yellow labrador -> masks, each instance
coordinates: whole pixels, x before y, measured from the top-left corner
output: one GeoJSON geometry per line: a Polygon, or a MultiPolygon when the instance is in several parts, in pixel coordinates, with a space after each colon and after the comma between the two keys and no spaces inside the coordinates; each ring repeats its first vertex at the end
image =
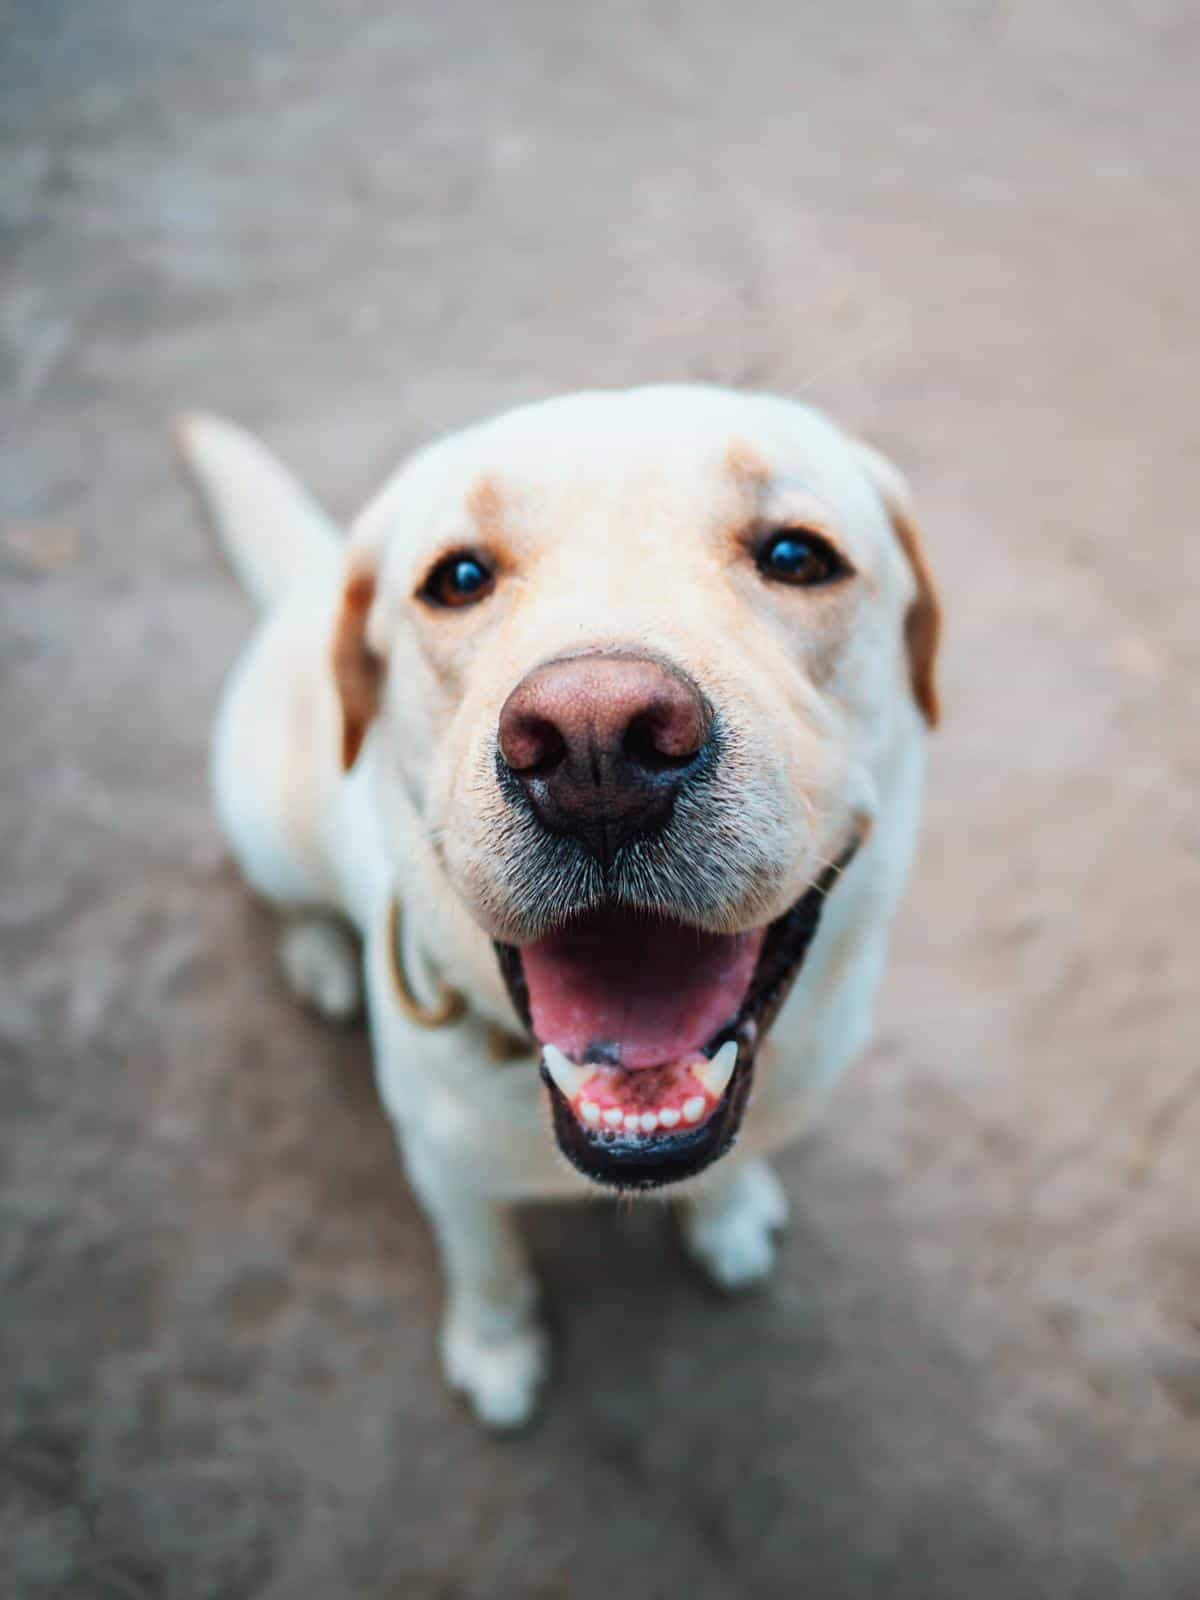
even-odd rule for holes
{"type": "Polygon", "coordinates": [[[890,920],[902,890],[918,825],[926,727],[935,721],[939,609],[895,470],[811,409],[775,398],[690,386],[655,386],[622,393],[582,393],[521,409],[432,445],[402,468],[360,516],[346,542],[286,473],[247,435],[213,418],[187,418],[181,441],[233,564],[264,616],[225,693],[214,737],[214,783],[222,825],[251,885],[295,913],[281,955],[295,989],[330,1016],[352,1014],[365,991],[380,1091],[441,1250],[449,1290],[442,1345],[446,1374],[491,1425],[516,1426],[531,1414],[546,1362],[536,1291],[510,1209],[517,1200],[683,1185],[686,1244],[719,1285],[734,1289],[766,1274],[786,1202],[764,1158],[805,1124],[816,1096],[865,1040],[890,920]]]}

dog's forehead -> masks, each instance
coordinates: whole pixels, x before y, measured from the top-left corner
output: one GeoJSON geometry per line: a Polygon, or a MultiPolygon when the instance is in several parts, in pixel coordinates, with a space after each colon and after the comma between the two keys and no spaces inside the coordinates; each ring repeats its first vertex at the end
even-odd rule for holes
{"type": "Polygon", "coordinates": [[[791,401],[700,386],[666,385],[621,392],[580,393],[524,407],[440,441],[412,460],[393,478],[360,519],[355,538],[387,547],[399,561],[447,539],[502,535],[519,543],[551,533],[556,540],[607,527],[613,518],[635,513],[640,522],[650,517],[665,532],[722,516],[823,511],[851,541],[872,538],[880,525],[879,504],[853,442],[815,409],[791,401]]]}

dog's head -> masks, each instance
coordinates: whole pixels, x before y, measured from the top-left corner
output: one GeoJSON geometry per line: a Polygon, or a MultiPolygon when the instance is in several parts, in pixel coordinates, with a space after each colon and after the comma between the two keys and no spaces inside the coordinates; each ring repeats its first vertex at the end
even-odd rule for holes
{"type": "Polygon", "coordinates": [[[804,959],[826,896],[871,829],[880,801],[876,775],[886,752],[936,720],[937,602],[894,470],[810,409],[780,400],[684,386],[577,396],[521,410],[439,444],[413,460],[366,511],[353,534],[334,650],[347,766],[370,729],[393,792],[430,843],[449,887],[492,940],[514,1005],[538,1043],[562,1150],[593,1178],[627,1187],[662,1182],[698,1171],[730,1144],[745,1106],[756,1048],[804,959]]]}

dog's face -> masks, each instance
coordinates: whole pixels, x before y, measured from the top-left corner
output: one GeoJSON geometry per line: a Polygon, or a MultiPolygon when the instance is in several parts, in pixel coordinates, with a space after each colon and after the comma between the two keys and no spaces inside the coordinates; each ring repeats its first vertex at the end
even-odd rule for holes
{"type": "Polygon", "coordinates": [[[756,1048],[798,969],[836,876],[866,839],[879,805],[875,776],[883,753],[933,719],[937,605],[891,469],[809,409],[779,400],[697,388],[665,387],[620,394],[580,395],[519,411],[442,443],[414,460],[364,514],[355,532],[335,651],[348,764],[372,721],[379,754],[428,835],[449,886],[493,941],[514,1003],[541,1045],[557,1135],[566,1155],[599,1180],[633,1187],[695,1173],[730,1144],[745,1103],[756,1048]]]}

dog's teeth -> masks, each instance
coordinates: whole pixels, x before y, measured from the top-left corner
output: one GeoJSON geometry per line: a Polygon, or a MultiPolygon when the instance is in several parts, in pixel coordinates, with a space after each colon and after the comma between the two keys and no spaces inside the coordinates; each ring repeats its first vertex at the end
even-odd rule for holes
{"type": "Polygon", "coordinates": [[[618,1108],[611,1108],[603,1112],[603,1119],[606,1125],[614,1129],[620,1126],[623,1121],[623,1114],[618,1108]]]}
{"type": "Polygon", "coordinates": [[[674,1108],[663,1108],[658,1114],[658,1121],[664,1127],[670,1128],[675,1126],[681,1121],[681,1112],[674,1108]]]}
{"type": "Polygon", "coordinates": [[[584,1100],[581,1105],[580,1110],[583,1120],[592,1126],[600,1122],[601,1115],[600,1107],[593,1101],[584,1100]]]}
{"type": "Polygon", "coordinates": [[[689,1122],[697,1122],[703,1114],[705,1107],[705,1100],[703,1096],[693,1096],[684,1102],[682,1110],[684,1118],[689,1122]]]}
{"type": "Polygon", "coordinates": [[[650,1133],[656,1130],[659,1120],[658,1116],[652,1112],[646,1112],[641,1115],[640,1120],[641,1131],[645,1133],[650,1133]]]}
{"type": "Polygon", "coordinates": [[[714,1099],[719,1099],[727,1087],[737,1064],[738,1046],[735,1040],[729,1040],[720,1047],[713,1059],[692,1063],[691,1072],[714,1099]]]}
{"type": "Polygon", "coordinates": [[[569,1060],[561,1050],[550,1043],[543,1046],[542,1059],[547,1070],[558,1088],[568,1100],[572,1100],[595,1073],[593,1067],[580,1067],[569,1060]]]}
{"type": "Polygon", "coordinates": [[[640,1116],[632,1113],[624,1116],[624,1128],[626,1132],[634,1132],[639,1130],[641,1121],[640,1116]]]}

